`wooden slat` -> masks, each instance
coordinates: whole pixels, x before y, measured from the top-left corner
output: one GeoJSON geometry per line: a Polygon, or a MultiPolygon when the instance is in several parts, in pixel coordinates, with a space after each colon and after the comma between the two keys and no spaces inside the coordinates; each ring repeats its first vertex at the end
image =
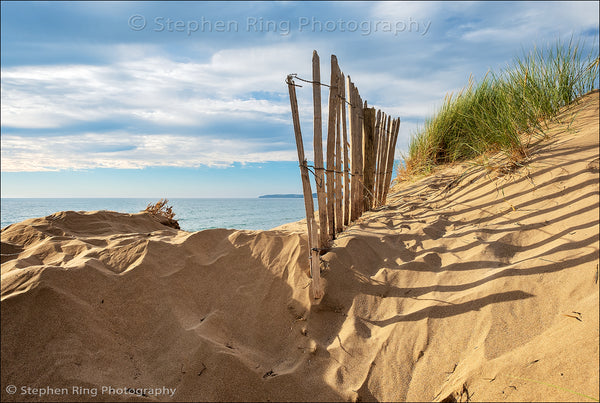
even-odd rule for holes
{"type": "Polygon", "coordinates": [[[360,218],[364,210],[364,199],[363,195],[364,187],[364,167],[363,144],[363,123],[364,119],[363,106],[363,101],[359,93],[358,88],[355,87],[356,97],[356,103],[357,108],[356,115],[357,143],[359,146],[358,159],[357,163],[358,167],[358,188],[356,204],[357,202],[357,213],[360,218]]]}
{"type": "Polygon", "coordinates": [[[345,91],[347,103],[348,117],[348,122],[349,158],[349,163],[348,167],[349,171],[349,179],[350,187],[348,204],[350,212],[349,210],[348,222],[352,221],[353,198],[352,193],[353,193],[355,184],[354,185],[353,166],[354,154],[353,133],[352,129],[353,123],[352,104],[351,106],[352,96],[351,81],[350,76],[346,76],[346,80],[345,91]]]}
{"type": "Polygon", "coordinates": [[[338,101],[336,97],[338,82],[337,83],[338,73],[337,59],[335,55],[331,55],[331,74],[329,94],[328,128],[327,139],[327,200],[328,231],[330,239],[335,239],[335,184],[333,171],[335,168],[335,138],[337,110],[338,101]]]}
{"type": "Polygon", "coordinates": [[[314,247],[311,247],[310,267],[311,271],[312,283],[312,290],[314,299],[318,299],[322,298],[324,294],[324,290],[320,280],[320,254],[316,246],[319,242],[319,236],[317,230],[317,225],[316,221],[313,216],[310,220],[311,226],[310,224],[311,232],[309,233],[310,243],[314,247]]]}
{"type": "Polygon", "coordinates": [[[388,138],[387,133],[387,124],[388,118],[386,114],[382,111],[382,122],[380,128],[380,136],[381,142],[379,159],[378,176],[377,200],[377,204],[379,207],[382,203],[382,199],[384,176],[386,162],[388,138]]]}
{"type": "MultiPolygon", "coordinates": [[[[296,94],[294,83],[290,74],[287,79],[295,138],[297,147],[298,159],[300,163],[300,168],[307,221],[308,237],[309,254],[313,255],[313,248],[318,247],[314,243],[316,238],[314,214],[314,207],[311,187],[308,172],[307,162],[305,158],[303,143],[300,124],[296,94]]],[[[313,295],[315,299],[321,298],[324,294],[320,282],[320,263],[318,259],[310,258],[310,264],[313,287],[313,295]]]]}
{"type": "Polygon", "coordinates": [[[342,109],[343,151],[344,190],[343,189],[344,195],[343,194],[344,202],[344,215],[343,222],[345,226],[349,225],[350,217],[350,186],[349,163],[349,147],[347,127],[346,104],[346,87],[343,73],[340,77],[340,84],[342,97],[340,104],[342,109]]]}
{"type": "Polygon", "coordinates": [[[376,178],[375,197],[375,205],[379,207],[379,201],[380,197],[379,193],[379,189],[381,182],[381,174],[380,176],[382,161],[382,149],[384,146],[385,139],[383,133],[383,129],[385,120],[384,115],[385,115],[382,111],[379,116],[378,133],[378,149],[377,162],[376,175],[375,173],[376,178]]]}
{"type": "Polygon", "coordinates": [[[359,159],[358,154],[360,153],[361,149],[358,142],[357,133],[356,110],[355,101],[356,103],[355,89],[350,77],[351,76],[347,76],[347,97],[350,103],[349,108],[349,129],[351,144],[351,161],[350,168],[352,176],[351,178],[350,201],[350,221],[355,221],[358,217],[357,201],[358,185],[358,161],[359,159]]]}
{"type": "Polygon", "coordinates": [[[384,170],[382,196],[381,195],[382,204],[385,204],[386,200],[386,196],[389,180],[391,176],[390,167],[390,162],[393,166],[393,151],[392,147],[393,135],[395,124],[395,119],[393,120],[389,116],[389,130],[388,137],[389,135],[388,144],[388,148],[386,152],[385,168],[384,170]]]}
{"type": "Polygon", "coordinates": [[[328,222],[327,215],[327,201],[323,160],[322,129],[322,113],[320,75],[320,59],[315,49],[313,52],[312,64],[313,98],[314,119],[313,123],[314,129],[314,139],[313,137],[314,151],[315,178],[319,212],[319,248],[327,248],[329,238],[327,226],[328,222]]]}
{"type": "Polygon", "coordinates": [[[381,110],[377,110],[375,121],[374,134],[374,157],[375,163],[374,162],[373,184],[373,198],[372,202],[371,207],[372,208],[376,206],[377,188],[378,180],[377,182],[378,177],[377,176],[379,151],[380,141],[380,132],[381,110]]]}
{"type": "MultiPolygon", "coordinates": [[[[342,232],[343,228],[342,183],[342,177],[341,170],[342,168],[341,127],[342,114],[340,100],[343,97],[341,85],[338,85],[336,95],[336,102],[338,103],[336,111],[336,131],[335,164],[335,223],[335,232],[338,233],[342,232]]],[[[341,84],[341,73],[338,69],[337,74],[337,83],[341,84]]]]}
{"type": "Polygon", "coordinates": [[[391,181],[395,151],[396,144],[399,131],[400,121],[399,117],[393,121],[394,123],[392,132],[392,136],[390,144],[390,149],[388,159],[386,183],[383,196],[383,202],[385,205],[391,182],[391,181]]]}
{"type": "Polygon", "coordinates": [[[357,89],[353,83],[352,89],[353,93],[352,101],[353,107],[353,140],[356,145],[356,149],[354,154],[353,171],[355,182],[355,190],[352,195],[353,197],[353,205],[354,212],[352,215],[354,221],[360,217],[360,202],[362,195],[362,188],[360,185],[360,176],[362,165],[362,141],[361,136],[359,136],[360,131],[359,126],[359,113],[357,105],[358,103],[357,89]]]}
{"type": "Polygon", "coordinates": [[[382,163],[381,178],[381,182],[379,191],[380,193],[379,204],[383,206],[384,202],[383,196],[385,191],[386,176],[388,161],[389,150],[391,138],[391,116],[386,115],[385,134],[385,141],[384,145],[382,163]]]}
{"type": "Polygon", "coordinates": [[[374,108],[368,108],[365,101],[364,110],[364,135],[363,140],[364,170],[364,186],[363,191],[364,207],[364,211],[370,210],[373,203],[373,194],[375,166],[375,131],[375,122],[376,114],[374,108]]]}

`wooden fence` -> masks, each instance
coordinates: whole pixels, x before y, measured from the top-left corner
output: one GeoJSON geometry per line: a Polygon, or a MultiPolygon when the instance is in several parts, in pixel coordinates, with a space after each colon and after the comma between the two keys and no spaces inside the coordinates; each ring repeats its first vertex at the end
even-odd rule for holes
{"type": "Polygon", "coordinates": [[[293,123],[301,174],[307,221],[313,296],[317,299],[322,297],[324,292],[320,280],[320,252],[327,250],[331,240],[347,226],[358,219],[364,212],[385,204],[391,180],[396,142],[400,123],[400,118],[393,119],[381,111],[367,106],[353,82],[341,72],[335,55],[331,55],[331,72],[330,85],[321,83],[319,55],[314,50],[312,62],[312,80],[305,80],[293,74],[287,76],[293,123]],[[296,89],[295,79],[312,84],[314,117],[314,166],[308,165],[305,155],[299,117],[296,89]],[[326,151],[326,167],[323,158],[323,144],[321,98],[321,86],[329,87],[326,151]],[[314,174],[318,201],[318,225],[315,215],[309,172],[314,174]]]}

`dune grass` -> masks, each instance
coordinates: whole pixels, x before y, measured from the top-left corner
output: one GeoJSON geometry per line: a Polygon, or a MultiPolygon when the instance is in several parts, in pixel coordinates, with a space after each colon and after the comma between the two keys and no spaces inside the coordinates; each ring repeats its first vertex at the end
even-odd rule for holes
{"type": "Polygon", "coordinates": [[[149,203],[143,212],[149,213],[152,216],[159,220],[162,224],[176,229],[180,229],[179,222],[173,218],[177,215],[173,212],[172,207],[168,205],[168,199],[164,198],[155,203],[156,204],[149,203]]]}
{"type": "Polygon", "coordinates": [[[471,78],[468,84],[457,94],[447,95],[440,109],[433,116],[425,121],[424,127],[414,134],[411,138],[405,164],[399,167],[398,178],[430,173],[434,166],[471,159],[499,151],[506,154],[513,163],[517,163],[527,157],[527,148],[534,137],[544,136],[544,129],[561,108],[577,98],[598,87],[598,48],[584,54],[582,42],[574,42],[572,38],[568,43],[558,42],[543,49],[535,48],[531,51],[515,58],[510,66],[498,74],[489,71],[481,81],[476,82],[471,78]]]}

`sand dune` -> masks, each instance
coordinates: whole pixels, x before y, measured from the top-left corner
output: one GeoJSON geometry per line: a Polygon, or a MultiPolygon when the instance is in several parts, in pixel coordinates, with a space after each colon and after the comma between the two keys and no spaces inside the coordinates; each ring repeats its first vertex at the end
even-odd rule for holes
{"type": "Polygon", "coordinates": [[[417,182],[394,187],[384,208],[366,214],[337,238],[330,252],[322,256],[326,295],[320,303],[312,303],[308,292],[310,283],[305,230],[297,223],[266,231],[211,230],[190,233],[165,227],[146,214],[64,212],[12,225],[2,230],[1,371],[3,401],[30,400],[174,400],[181,400],[460,401],[597,401],[599,375],[598,266],[599,256],[598,91],[572,105],[549,130],[553,137],[533,146],[529,164],[513,172],[468,165],[450,167],[417,182]],[[23,395],[22,386],[66,388],[68,393],[23,395]],[[129,394],[102,393],[102,387],[131,388],[129,394]],[[96,397],[73,390],[73,386],[99,390],[96,397]],[[173,396],[141,389],[175,388],[173,396]],[[8,384],[18,387],[16,394],[7,393],[8,384]]]}

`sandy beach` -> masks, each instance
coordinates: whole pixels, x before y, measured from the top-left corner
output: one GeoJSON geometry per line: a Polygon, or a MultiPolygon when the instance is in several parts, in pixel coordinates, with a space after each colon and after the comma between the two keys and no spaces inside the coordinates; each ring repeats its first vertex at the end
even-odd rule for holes
{"type": "Polygon", "coordinates": [[[533,145],[526,165],[512,169],[471,163],[447,167],[417,181],[400,183],[390,190],[387,206],[365,214],[336,239],[330,251],[321,257],[325,297],[317,303],[311,299],[306,229],[301,221],[266,231],[219,229],[191,233],[166,227],[147,214],[126,214],[111,212],[61,212],[2,228],[1,329],[1,401],[520,401],[599,401],[599,380],[599,91],[594,91],[566,108],[547,131],[550,137],[533,145]]]}

